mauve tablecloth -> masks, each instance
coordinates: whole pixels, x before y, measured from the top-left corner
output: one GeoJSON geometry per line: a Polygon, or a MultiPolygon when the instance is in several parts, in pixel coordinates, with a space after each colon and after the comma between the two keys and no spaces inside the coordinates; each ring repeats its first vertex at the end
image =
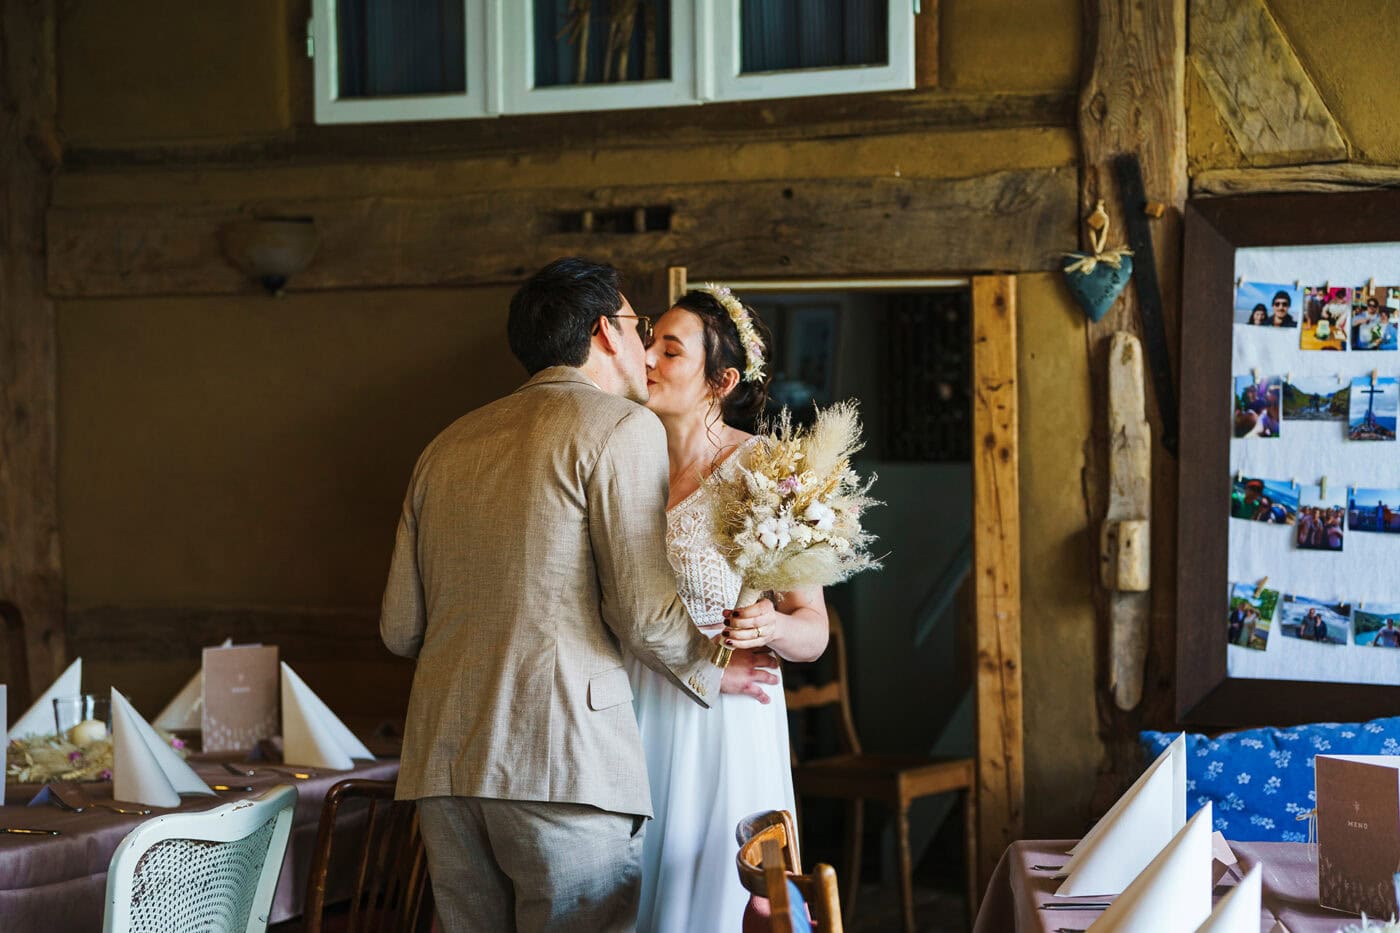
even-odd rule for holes
{"type": "MultiPolygon", "coordinates": [[[[82,933],[101,930],[105,901],[106,876],[111,857],[121,840],[147,816],[124,816],[99,807],[75,813],[50,805],[24,807],[39,789],[36,785],[8,785],[5,806],[0,807],[0,826],[60,830],[60,837],[0,834],[0,931],[7,933],[82,933]]],[[[322,770],[306,781],[264,770],[251,777],[235,777],[216,762],[190,761],[207,784],[252,785],[254,791],[220,793],[214,798],[184,797],[179,812],[206,810],[240,798],[254,796],[279,783],[293,784],[299,792],[289,842],[273,904],[271,922],[278,922],[300,914],[323,801],[332,784],[345,779],[395,780],[399,766],[397,758],[357,763],[353,770],[343,772],[322,770]]],[[[111,800],[113,786],[109,783],[82,784],[83,789],[93,801],[111,800]]],[[[345,824],[344,831],[352,834],[356,829],[353,819],[345,824]]],[[[178,811],[155,809],[152,816],[178,811]]]]}
{"type": "MultiPolygon", "coordinates": [[[[1033,865],[1062,865],[1073,840],[1016,841],[1003,854],[988,885],[977,916],[974,933],[1053,933],[1058,930],[1086,930],[1103,911],[1041,910],[1042,903],[1102,902],[1113,898],[1056,898],[1052,894],[1061,882],[1052,879],[1051,872],[1032,870],[1033,865]]],[[[1317,903],[1317,879],[1314,847],[1301,843],[1230,842],[1230,846],[1238,858],[1241,875],[1257,862],[1263,863],[1261,933],[1269,933],[1280,920],[1290,933],[1332,933],[1342,926],[1359,922],[1359,918],[1322,908],[1317,903]]],[[[1237,879],[1227,875],[1216,890],[1217,900],[1237,879]]]]}

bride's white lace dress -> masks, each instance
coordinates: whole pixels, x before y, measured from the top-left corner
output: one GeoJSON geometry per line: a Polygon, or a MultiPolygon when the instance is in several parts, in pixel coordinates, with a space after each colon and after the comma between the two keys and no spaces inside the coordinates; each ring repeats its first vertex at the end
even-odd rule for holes
{"type": "MultiPolygon", "coordinates": [[[[735,826],[742,817],[765,809],[795,810],[789,758],[788,727],[781,683],[766,687],[771,702],[765,705],[748,696],[721,695],[711,709],[704,709],[667,680],[634,659],[628,659],[635,706],[647,763],[655,818],[647,827],[644,843],[642,891],[637,930],[670,933],[734,933],[740,926],[748,895],[737,879],[735,826]]],[[[713,544],[709,514],[709,494],[704,486],[667,512],[667,552],[677,576],[677,589],[697,626],[710,635],[720,630],[723,610],[734,607],[743,582],[713,544]]],[[[732,455],[719,469],[732,469],[732,455]]]]}

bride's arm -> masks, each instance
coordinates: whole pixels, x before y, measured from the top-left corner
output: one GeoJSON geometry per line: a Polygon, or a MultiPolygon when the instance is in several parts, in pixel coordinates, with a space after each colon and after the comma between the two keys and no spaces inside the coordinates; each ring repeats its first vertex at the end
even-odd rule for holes
{"type": "Polygon", "coordinates": [[[777,594],[777,605],[765,597],[750,607],[726,611],[726,626],[723,635],[728,645],[738,648],[768,647],[785,660],[800,662],[814,661],[824,653],[829,637],[829,621],[821,587],[805,587],[789,592],[777,594]]]}

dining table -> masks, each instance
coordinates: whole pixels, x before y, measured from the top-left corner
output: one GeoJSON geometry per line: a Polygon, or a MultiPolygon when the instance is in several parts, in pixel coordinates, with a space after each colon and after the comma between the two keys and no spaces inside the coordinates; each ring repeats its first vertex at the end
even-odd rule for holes
{"type": "MultiPolygon", "coordinates": [[[[1067,861],[1067,851],[1076,843],[1072,840],[1017,841],[1008,847],[993,872],[976,917],[974,933],[1070,933],[1087,930],[1103,912],[1102,907],[1089,907],[1112,902],[1112,897],[1056,897],[1054,893],[1063,881],[1055,878],[1055,870],[1067,861]]],[[[1360,925],[1360,917],[1321,907],[1318,902],[1316,845],[1298,842],[1226,842],[1238,862],[1222,875],[1212,894],[1216,902],[1256,864],[1261,865],[1262,892],[1259,925],[1260,933],[1332,933],[1351,924],[1360,925]]]]}
{"type": "MultiPolygon", "coordinates": [[[[84,782],[80,787],[87,804],[79,813],[53,801],[29,805],[42,792],[42,785],[10,783],[6,786],[5,805],[0,806],[0,929],[7,933],[60,933],[101,930],[103,920],[107,871],[114,852],[124,837],[145,820],[164,814],[202,811],[261,794],[281,783],[295,786],[298,797],[270,917],[272,923],[300,916],[324,798],[335,783],[346,779],[395,780],[400,766],[397,757],[355,761],[350,771],[303,768],[278,763],[193,757],[188,761],[198,775],[217,792],[212,796],[183,796],[179,808],[151,808],[113,800],[112,782],[84,782]],[[42,834],[3,832],[8,829],[40,830],[42,834]],[[149,809],[149,813],[116,811],[107,804],[129,811],[149,809]]],[[[336,841],[363,832],[364,814],[352,810],[337,820],[336,841]]],[[[348,890],[353,860],[333,861],[328,888],[348,890]]]]}

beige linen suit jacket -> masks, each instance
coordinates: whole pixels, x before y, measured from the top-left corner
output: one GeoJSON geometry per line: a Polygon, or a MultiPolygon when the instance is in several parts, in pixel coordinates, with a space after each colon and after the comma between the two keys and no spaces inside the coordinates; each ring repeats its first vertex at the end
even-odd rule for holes
{"type": "Polygon", "coordinates": [[[416,659],[397,793],[400,800],[446,795],[588,804],[619,813],[652,815],[648,783],[622,647],[706,706],[717,697],[722,671],[709,661],[714,646],[695,628],[676,591],[664,544],[668,473],[665,431],[646,408],[601,390],[577,369],[558,366],[544,370],[511,395],[464,415],[430,443],[418,460],[405,501],[382,607],[381,636],[391,652],[416,659]]]}

